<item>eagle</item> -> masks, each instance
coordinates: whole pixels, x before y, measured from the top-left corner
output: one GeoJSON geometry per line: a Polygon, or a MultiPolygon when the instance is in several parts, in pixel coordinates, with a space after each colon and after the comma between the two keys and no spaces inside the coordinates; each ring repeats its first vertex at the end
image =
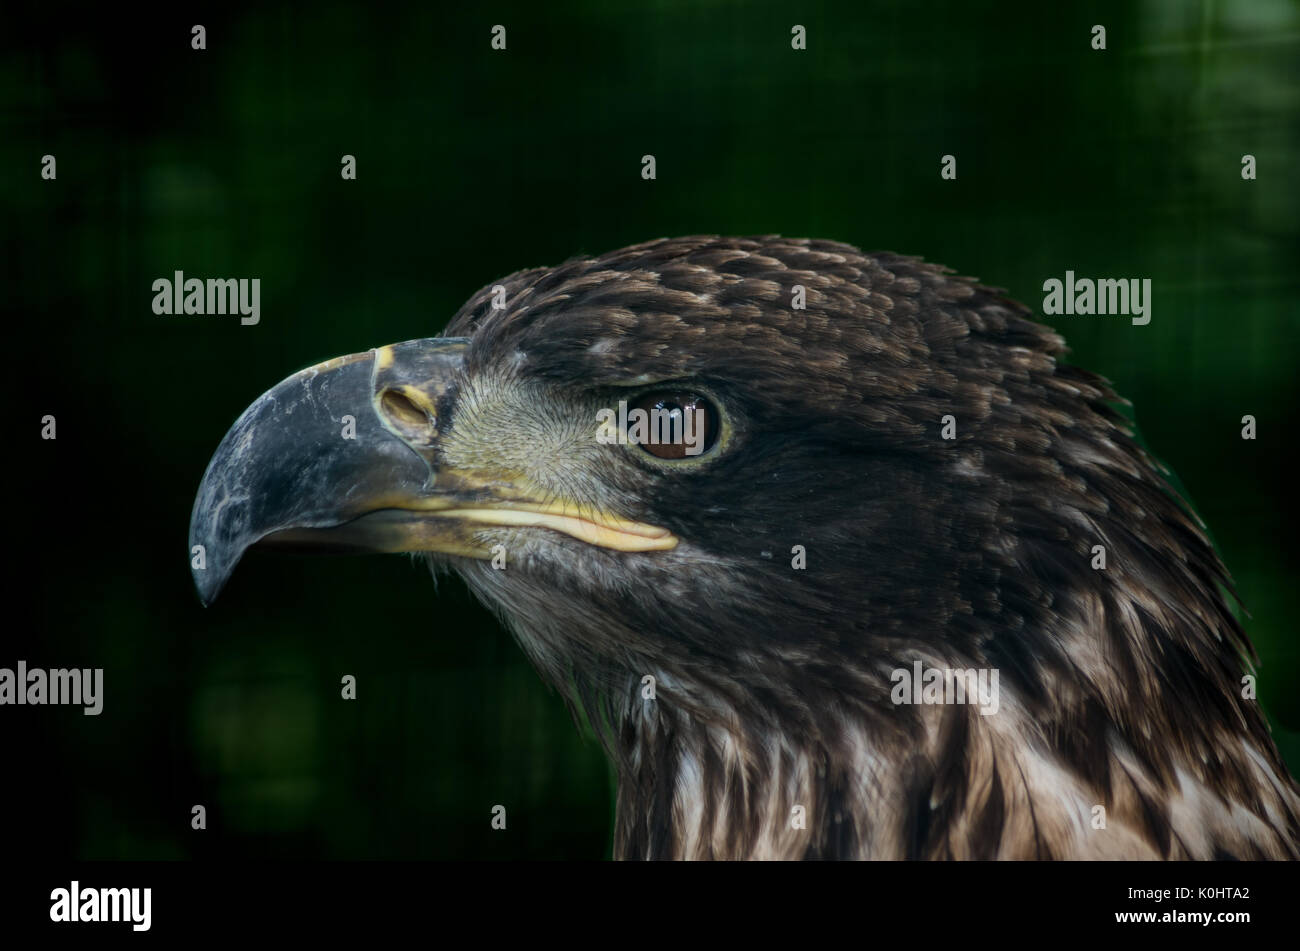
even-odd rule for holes
{"type": "Polygon", "coordinates": [[[1247,684],[1256,656],[1234,613],[1232,584],[1199,519],[1141,445],[1106,379],[1065,362],[1064,340],[1002,291],[913,256],[864,252],[841,242],[768,236],[667,238],[512,274],[476,292],[438,335],[337,358],[293,374],[253,402],[221,441],[199,485],[189,528],[197,593],[210,605],[248,547],[411,553],[459,576],[502,619],[539,673],[596,733],[617,774],[615,859],[1295,859],[1300,851],[1300,795],[1247,684]]]}

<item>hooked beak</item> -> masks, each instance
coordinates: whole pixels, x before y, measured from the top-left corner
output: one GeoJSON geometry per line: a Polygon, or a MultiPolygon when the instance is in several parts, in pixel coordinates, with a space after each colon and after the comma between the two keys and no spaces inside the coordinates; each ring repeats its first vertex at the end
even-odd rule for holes
{"type": "Polygon", "coordinates": [[[426,337],[334,359],[294,374],[258,398],[238,419],[217,448],[200,484],[190,523],[191,568],[199,595],[205,606],[214,601],[245,551],[254,545],[317,551],[368,552],[436,552],[473,558],[491,558],[490,547],[477,537],[483,526],[525,526],[557,530],[593,545],[626,552],[673,549],[678,540],[665,529],[635,522],[563,500],[534,500],[504,473],[454,470],[440,464],[438,449],[440,427],[451,415],[468,339],[426,337]]]}

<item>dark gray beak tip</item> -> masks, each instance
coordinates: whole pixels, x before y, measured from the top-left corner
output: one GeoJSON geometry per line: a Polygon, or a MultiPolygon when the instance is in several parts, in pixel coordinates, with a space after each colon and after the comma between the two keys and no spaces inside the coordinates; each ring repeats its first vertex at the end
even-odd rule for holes
{"type": "Polygon", "coordinates": [[[191,576],[200,602],[205,607],[211,607],[224,588],[244,550],[244,545],[220,545],[204,530],[211,527],[208,516],[196,505],[191,524],[191,540],[189,550],[191,576]]]}
{"type": "Polygon", "coordinates": [[[196,590],[201,605],[205,608],[211,607],[224,587],[224,582],[216,579],[209,580],[206,572],[193,571],[196,590]]]}

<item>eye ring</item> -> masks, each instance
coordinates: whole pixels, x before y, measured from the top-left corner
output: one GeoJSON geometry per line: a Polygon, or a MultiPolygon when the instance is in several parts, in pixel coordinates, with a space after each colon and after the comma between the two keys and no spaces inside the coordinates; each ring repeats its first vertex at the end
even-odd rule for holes
{"type": "Polygon", "coordinates": [[[696,460],[709,453],[718,442],[722,429],[722,417],[717,407],[709,397],[693,390],[662,388],[648,391],[627,403],[626,440],[658,460],[669,462],[696,460]]]}

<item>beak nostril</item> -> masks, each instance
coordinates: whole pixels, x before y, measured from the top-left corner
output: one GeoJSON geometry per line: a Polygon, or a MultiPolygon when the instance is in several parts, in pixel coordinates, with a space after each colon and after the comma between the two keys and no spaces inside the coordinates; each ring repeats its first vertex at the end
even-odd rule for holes
{"type": "Polygon", "coordinates": [[[431,414],[406,395],[396,389],[388,389],[381,394],[379,402],[381,411],[392,425],[406,435],[427,441],[436,434],[436,421],[431,414]]]}

